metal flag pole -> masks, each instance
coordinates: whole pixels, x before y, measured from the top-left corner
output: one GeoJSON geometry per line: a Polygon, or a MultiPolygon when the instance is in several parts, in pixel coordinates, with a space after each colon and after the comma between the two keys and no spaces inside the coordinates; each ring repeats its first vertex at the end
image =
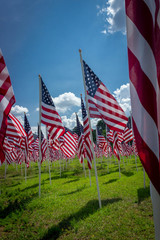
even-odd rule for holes
{"type": "Polygon", "coordinates": [[[38,161],[39,165],[39,198],[41,195],[41,162],[42,158],[41,149],[41,110],[42,94],[42,79],[40,75],[39,76],[39,163],[38,161]]]}
{"type": "Polygon", "coordinates": [[[98,196],[99,204],[99,208],[101,208],[102,207],[99,188],[98,178],[97,171],[96,162],[94,149],[93,144],[93,138],[91,128],[90,117],[88,103],[88,98],[86,90],[85,78],[83,64],[82,58],[81,49],[79,49],[80,57],[81,66],[82,70],[83,81],[84,85],[85,95],[86,107],[88,114],[89,126],[91,139],[92,147],[92,151],[93,155],[94,165],[96,180],[97,188],[98,196]]]}
{"type": "Polygon", "coordinates": [[[89,174],[90,184],[90,188],[91,186],[91,170],[89,168],[89,174]]]}
{"type": "MultiPolygon", "coordinates": [[[[26,149],[26,145],[27,147],[28,150],[28,144],[27,137],[26,135],[25,140],[26,143],[25,148],[25,160],[26,158],[25,167],[25,184],[27,181],[27,170],[26,163],[28,160],[27,152],[26,149]]],[[[25,118],[25,114],[26,114],[24,111],[24,116],[25,118]]],[[[25,126],[24,127],[25,129],[25,126]]]]}
{"type": "Polygon", "coordinates": [[[51,177],[50,166],[49,153],[48,140],[48,135],[47,126],[46,128],[46,132],[47,146],[47,152],[48,158],[49,172],[50,183],[51,185],[51,177]]]}

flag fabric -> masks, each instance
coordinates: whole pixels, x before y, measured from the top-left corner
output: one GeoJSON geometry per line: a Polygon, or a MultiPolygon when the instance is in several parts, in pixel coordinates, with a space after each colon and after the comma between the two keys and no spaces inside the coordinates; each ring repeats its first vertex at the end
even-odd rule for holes
{"type": "Polygon", "coordinates": [[[113,133],[113,151],[116,156],[118,159],[119,161],[120,159],[120,150],[121,152],[120,143],[118,138],[118,134],[115,130],[113,133]]]}
{"type": "Polygon", "coordinates": [[[26,114],[24,116],[24,127],[27,137],[28,146],[32,144],[34,141],[34,139],[32,131],[28,120],[26,114]]]}
{"type": "Polygon", "coordinates": [[[129,141],[133,140],[134,136],[133,135],[132,129],[129,129],[127,126],[124,130],[123,134],[124,140],[126,143],[131,142],[129,141]]]}
{"type": "Polygon", "coordinates": [[[7,124],[6,135],[7,137],[18,138],[22,138],[23,136],[25,137],[27,136],[25,131],[22,125],[18,119],[12,114],[11,113],[8,115],[7,124]]]}
{"type": "Polygon", "coordinates": [[[3,151],[3,144],[6,133],[7,121],[7,117],[10,112],[11,108],[15,102],[15,98],[13,90],[11,83],[10,77],[1,51],[0,49],[0,162],[1,160],[2,164],[5,159],[5,157],[3,151]]]}
{"type": "Polygon", "coordinates": [[[106,136],[106,137],[108,141],[113,143],[113,130],[109,130],[108,132],[106,128],[106,136]]]}
{"type": "Polygon", "coordinates": [[[59,138],[63,140],[63,142],[60,148],[63,153],[68,157],[71,158],[73,156],[75,156],[77,147],[77,144],[72,132],[71,131],[71,130],[65,127],[65,133],[59,138]]]}
{"type": "Polygon", "coordinates": [[[103,153],[106,157],[107,155],[107,149],[108,151],[107,146],[107,142],[105,138],[101,132],[100,128],[98,125],[96,128],[97,132],[96,130],[97,136],[96,135],[97,141],[97,143],[98,147],[102,149],[103,151],[103,153]]]}
{"type": "Polygon", "coordinates": [[[86,156],[88,164],[89,169],[93,168],[92,167],[92,164],[93,156],[91,139],[89,125],[89,121],[86,110],[84,104],[82,97],[81,95],[81,108],[82,112],[83,126],[84,136],[84,140],[86,152],[86,156]]]}
{"type": "Polygon", "coordinates": [[[128,59],[129,63],[130,90],[131,94],[132,119],[134,135],[135,135],[137,149],[141,161],[152,183],[160,195],[160,163],[159,159],[160,153],[160,46],[159,48],[160,40],[160,4],[159,0],[155,0],[151,1],[147,0],[143,1],[133,0],[126,0],[127,30],[128,59]]]}
{"type": "Polygon", "coordinates": [[[111,130],[120,131],[118,132],[123,132],[124,129],[127,123],[128,119],[125,115],[124,111],[122,109],[119,105],[116,100],[110,93],[106,87],[99,79],[86,63],[83,61],[84,72],[85,78],[86,87],[88,98],[88,103],[89,107],[90,117],[95,118],[101,118],[108,126],[111,130]]]}
{"type": "Polygon", "coordinates": [[[57,111],[56,110],[55,106],[47,88],[46,87],[44,83],[41,78],[42,99],[41,106],[41,123],[45,124],[46,125],[51,138],[54,140],[55,139],[60,137],[65,131],[63,126],[62,121],[57,111]]]}
{"type": "Polygon", "coordinates": [[[77,154],[80,162],[83,163],[85,153],[84,150],[85,152],[84,147],[84,141],[83,132],[83,128],[80,122],[79,121],[77,114],[76,115],[77,130],[78,140],[78,145],[77,154]]]}

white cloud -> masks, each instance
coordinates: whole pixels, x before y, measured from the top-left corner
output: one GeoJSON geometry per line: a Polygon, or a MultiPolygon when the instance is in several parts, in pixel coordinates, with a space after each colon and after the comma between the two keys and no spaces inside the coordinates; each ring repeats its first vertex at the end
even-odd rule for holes
{"type": "Polygon", "coordinates": [[[24,112],[28,115],[29,115],[28,111],[29,112],[27,108],[22,106],[16,105],[13,107],[12,106],[11,112],[20,122],[23,126],[24,124],[24,112]]]}
{"type": "Polygon", "coordinates": [[[123,85],[119,88],[114,91],[113,94],[116,99],[128,117],[130,114],[131,109],[130,96],[130,88],[129,90],[130,86],[128,82],[127,84],[123,85]]]}
{"type": "Polygon", "coordinates": [[[14,115],[18,115],[23,114],[25,113],[23,112],[28,113],[28,109],[25,107],[17,105],[16,104],[13,108],[12,106],[11,113],[14,115]]]}
{"type": "Polygon", "coordinates": [[[74,106],[75,107],[80,107],[81,102],[80,98],[76,97],[74,93],[69,92],[65,92],[67,93],[62,94],[55,98],[53,98],[53,101],[56,107],[56,109],[58,112],[59,113],[64,113],[72,110],[74,106]]]}
{"type": "MultiPolygon", "coordinates": [[[[112,34],[119,31],[123,33],[124,35],[126,32],[126,26],[125,9],[125,1],[123,0],[109,0],[106,2],[106,6],[100,7],[101,6],[97,6],[98,11],[98,15],[102,15],[104,19],[105,23],[105,28],[107,34],[108,33],[112,34]]],[[[101,33],[105,33],[104,31],[101,31],[101,33]]]]}

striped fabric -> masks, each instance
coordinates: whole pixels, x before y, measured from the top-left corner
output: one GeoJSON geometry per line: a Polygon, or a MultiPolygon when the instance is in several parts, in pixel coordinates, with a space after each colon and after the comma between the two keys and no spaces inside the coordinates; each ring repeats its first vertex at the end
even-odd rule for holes
{"type": "Polygon", "coordinates": [[[77,147],[77,144],[75,139],[72,133],[69,129],[65,127],[65,131],[64,135],[60,137],[61,139],[62,137],[63,141],[61,148],[60,148],[63,153],[69,158],[72,158],[70,157],[75,156],[77,147]]]}
{"type": "Polygon", "coordinates": [[[124,130],[123,134],[124,140],[126,143],[127,143],[132,140],[133,140],[134,136],[133,135],[132,129],[129,129],[127,126],[124,130]]]}
{"type": "Polygon", "coordinates": [[[24,128],[27,135],[27,138],[28,146],[32,144],[34,141],[34,139],[32,131],[28,120],[26,114],[24,116],[24,128]]]}
{"type": "Polygon", "coordinates": [[[118,159],[119,161],[120,159],[120,153],[122,150],[120,147],[120,143],[118,138],[118,134],[115,130],[113,133],[113,151],[116,156],[118,159]]]}
{"type": "Polygon", "coordinates": [[[18,119],[12,114],[11,113],[8,115],[7,126],[6,135],[7,137],[18,138],[16,137],[20,138],[24,136],[25,137],[27,136],[25,131],[22,125],[18,119]]]}
{"type": "Polygon", "coordinates": [[[96,133],[97,133],[96,139],[97,137],[97,146],[102,149],[104,155],[107,156],[108,149],[107,146],[107,142],[105,138],[102,134],[98,126],[97,127],[96,131],[97,129],[96,133]]]}
{"type": "Polygon", "coordinates": [[[83,101],[82,96],[81,99],[81,105],[82,113],[83,123],[84,135],[84,139],[86,154],[86,156],[88,164],[88,168],[91,169],[92,167],[92,161],[93,159],[92,146],[90,132],[89,125],[89,121],[85,107],[83,101]]]}
{"type": "Polygon", "coordinates": [[[1,160],[2,164],[5,159],[5,158],[2,148],[3,150],[3,143],[6,133],[7,121],[7,117],[10,111],[12,106],[15,102],[15,98],[13,90],[11,83],[10,77],[1,51],[0,49],[0,162],[1,160]]]}
{"type": "Polygon", "coordinates": [[[131,99],[133,126],[134,133],[139,156],[144,167],[152,183],[159,193],[160,195],[160,174],[159,159],[160,151],[159,147],[160,129],[160,91],[159,87],[160,83],[160,4],[159,0],[147,0],[143,1],[135,0],[125,0],[126,4],[127,26],[128,54],[131,99]]]}
{"type": "Polygon", "coordinates": [[[55,139],[61,136],[65,131],[60,117],[57,111],[56,110],[55,106],[47,88],[46,87],[44,83],[41,78],[42,99],[41,106],[41,122],[46,125],[51,138],[54,140],[55,139]]]}
{"type": "Polygon", "coordinates": [[[83,128],[80,122],[79,121],[77,114],[76,115],[77,128],[78,142],[78,148],[77,153],[80,163],[83,163],[85,153],[84,146],[84,139],[82,130],[83,128]]]}
{"type": "Polygon", "coordinates": [[[128,120],[128,118],[126,117],[124,112],[117,102],[115,98],[113,97],[105,86],[94,73],[85,62],[84,60],[83,63],[84,69],[86,88],[88,96],[88,100],[90,115],[90,117],[95,118],[101,118],[108,126],[111,130],[120,131],[118,132],[123,132],[128,120]]]}

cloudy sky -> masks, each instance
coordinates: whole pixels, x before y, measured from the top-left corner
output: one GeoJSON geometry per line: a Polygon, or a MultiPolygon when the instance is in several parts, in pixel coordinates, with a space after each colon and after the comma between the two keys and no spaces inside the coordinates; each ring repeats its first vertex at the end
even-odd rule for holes
{"type": "MultiPolygon", "coordinates": [[[[39,103],[39,85],[38,74],[40,74],[50,93],[65,126],[71,128],[75,127],[75,113],[76,111],[81,119],[80,100],[80,94],[82,93],[84,98],[84,92],[80,60],[78,49],[82,48],[82,57],[115,97],[128,116],[130,112],[130,101],[127,52],[127,46],[125,30],[125,21],[124,0],[27,0],[29,1],[16,0],[8,1],[2,0],[0,22],[1,32],[0,45],[11,79],[16,99],[16,103],[12,109],[13,114],[19,118],[23,124],[23,116],[25,111],[27,113],[29,122],[35,132],[37,128],[39,103]]],[[[92,119],[92,127],[94,128],[96,124],[96,119],[92,119]]]]}

